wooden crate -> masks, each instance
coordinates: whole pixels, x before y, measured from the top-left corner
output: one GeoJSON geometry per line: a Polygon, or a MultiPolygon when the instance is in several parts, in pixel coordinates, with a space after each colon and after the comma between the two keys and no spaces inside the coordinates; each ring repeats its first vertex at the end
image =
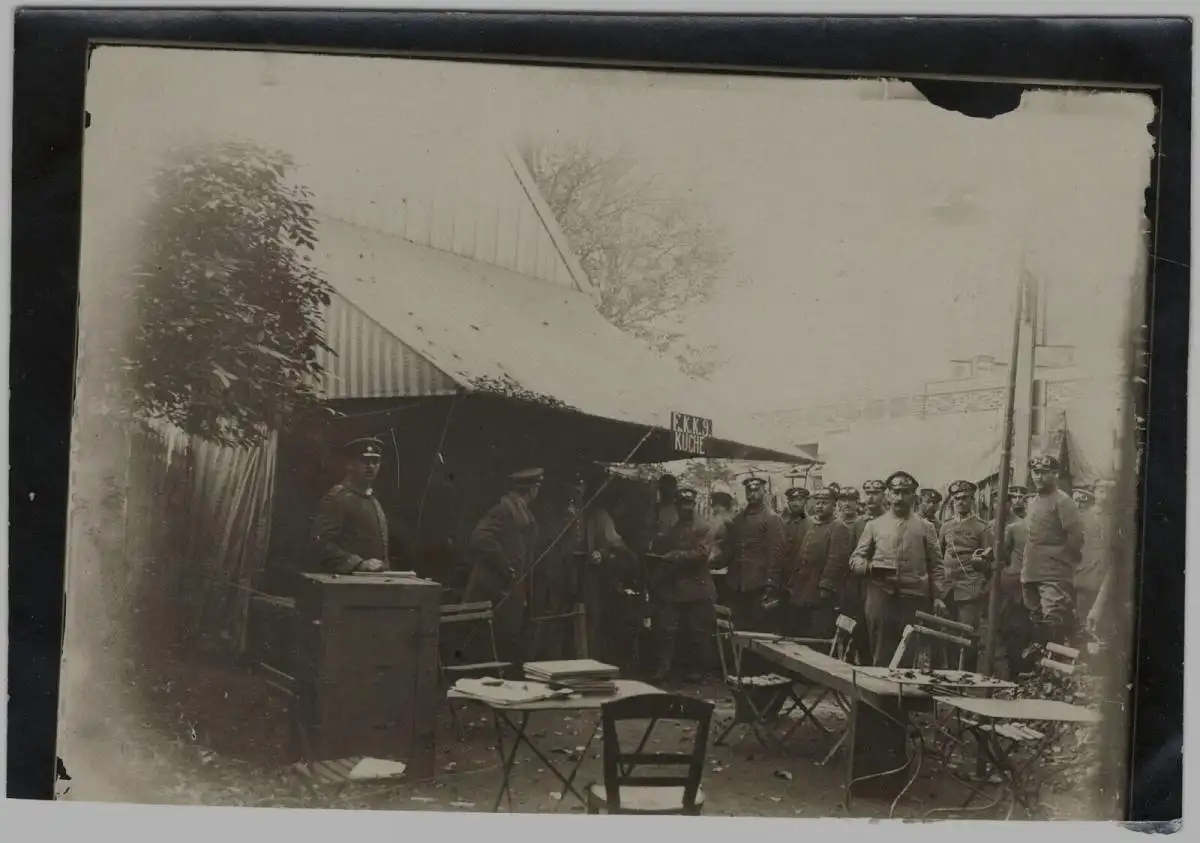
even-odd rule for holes
{"type": "Polygon", "coordinates": [[[439,701],[438,643],[441,585],[428,580],[350,575],[304,574],[297,592],[296,715],[308,738],[312,760],[363,756],[402,761],[408,765],[410,780],[432,777],[435,763],[435,727],[439,701]]]}

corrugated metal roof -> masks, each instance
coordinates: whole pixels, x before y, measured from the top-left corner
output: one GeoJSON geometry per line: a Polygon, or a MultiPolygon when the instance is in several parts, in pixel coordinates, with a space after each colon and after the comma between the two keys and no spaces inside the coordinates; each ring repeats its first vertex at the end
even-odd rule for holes
{"type": "MultiPolygon", "coordinates": [[[[704,417],[714,422],[714,437],[803,459],[807,457],[787,441],[725,405],[707,384],[690,378],[603,319],[587,294],[494,266],[336,220],[325,219],[319,223],[316,262],[340,295],[377,323],[396,342],[403,343],[463,387],[478,388],[486,381],[500,381],[537,395],[554,398],[585,414],[668,429],[672,410],[704,417]]],[[[369,365],[380,353],[377,342],[342,342],[336,323],[331,323],[331,339],[349,355],[339,363],[350,373],[369,365]]],[[[348,387],[345,397],[381,397],[374,381],[370,396],[348,387]]],[[[344,383],[362,384],[361,376],[343,375],[344,383]]],[[[395,395],[410,394],[392,380],[395,395]]]]}

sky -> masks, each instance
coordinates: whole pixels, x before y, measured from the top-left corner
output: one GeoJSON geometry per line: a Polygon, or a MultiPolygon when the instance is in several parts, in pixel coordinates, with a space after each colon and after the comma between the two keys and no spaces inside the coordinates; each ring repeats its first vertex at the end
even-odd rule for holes
{"type": "Polygon", "coordinates": [[[915,99],[880,99],[878,81],[815,80],[530,67],[396,59],[103,47],[93,53],[86,97],[92,120],[85,142],[85,238],[118,238],[134,207],[122,201],[166,149],[201,140],[247,140],[284,150],[299,162],[297,177],[315,190],[317,207],[386,228],[389,199],[428,174],[430,156],[470,153],[489,144],[518,140],[586,140],[623,149],[721,225],[731,255],[728,276],[711,302],[680,315],[689,342],[717,347],[716,386],[748,412],[792,408],[852,395],[899,395],[949,374],[949,359],[984,352],[1007,358],[1016,278],[1022,266],[1044,283],[1049,304],[1048,342],[1103,352],[1127,343],[1126,307],[1141,243],[1143,192],[1149,179],[1151,103],[1139,94],[1028,93],[1019,111],[989,120],[967,118],[915,99]]]}

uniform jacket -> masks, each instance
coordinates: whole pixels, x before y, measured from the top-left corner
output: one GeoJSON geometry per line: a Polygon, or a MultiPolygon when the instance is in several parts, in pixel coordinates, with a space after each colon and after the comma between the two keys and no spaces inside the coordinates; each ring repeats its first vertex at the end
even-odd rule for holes
{"type": "Polygon", "coordinates": [[[784,555],[785,560],[790,558],[792,553],[798,548],[810,523],[810,517],[793,517],[790,513],[786,513],[780,517],[783,524],[785,544],[784,555]]]}
{"type": "Polygon", "coordinates": [[[1081,514],[1083,526],[1084,542],[1081,554],[1081,562],[1075,574],[1075,584],[1077,589],[1098,593],[1111,566],[1112,550],[1108,527],[1109,522],[1107,517],[1099,511],[1093,509],[1081,514]]]}
{"type": "Polygon", "coordinates": [[[389,543],[388,522],[381,505],[373,495],[364,494],[345,485],[339,484],[331,488],[319,502],[312,526],[311,536],[319,570],[332,573],[351,573],[365,560],[375,558],[387,564],[389,560],[389,543]]]}
{"type": "Polygon", "coordinates": [[[920,597],[929,597],[931,583],[934,596],[941,593],[939,557],[939,544],[932,525],[916,514],[901,518],[889,511],[867,523],[859,542],[852,554],[850,564],[851,572],[864,576],[888,592],[920,597]],[[896,569],[885,573],[872,568],[880,564],[896,569]]]}
{"type": "Polygon", "coordinates": [[[1027,535],[1021,578],[1023,583],[1049,582],[1073,583],[1084,541],[1083,523],[1078,510],[1071,497],[1059,489],[1049,495],[1039,495],[1029,502],[1026,515],[1027,535]]]}
{"type": "Polygon", "coordinates": [[[747,593],[778,585],[785,551],[785,538],[782,520],[765,505],[755,510],[743,509],[731,520],[726,528],[721,556],[722,566],[728,568],[726,583],[730,591],[747,593]]]}
{"type": "Polygon", "coordinates": [[[852,545],[850,528],[844,523],[834,519],[823,524],[813,520],[804,532],[799,543],[791,548],[786,564],[784,578],[790,604],[800,606],[811,606],[820,602],[822,590],[836,595],[841,588],[847,572],[852,545]]]}
{"type": "Polygon", "coordinates": [[[702,521],[694,519],[690,522],[678,521],[665,532],[656,536],[650,552],[663,555],[663,559],[656,562],[658,569],[655,593],[656,599],[670,603],[678,603],[716,600],[716,592],[709,566],[711,555],[710,526],[702,521]]]}
{"type": "Polygon", "coordinates": [[[472,567],[463,602],[485,601],[498,602],[507,595],[504,607],[513,612],[524,609],[528,588],[522,578],[529,570],[533,562],[538,540],[538,530],[535,518],[525,501],[515,491],[504,495],[481,519],[471,533],[467,551],[472,567]]]}
{"type": "Polygon", "coordinates": [[[1004,533],[1003,556],[1003,566],[1000,571],[999,581],[1002,589],[1011,593],[1020,591],[1020,578],[1027,535],[1025,519],[1014,517],[1009,520],[1004,533]]]}
{"type": "Polygon", "coordinates": [[[974,552],[991,546],[991,537],[986,523],[974,513],[963,518],[952,517],[943,523],[940,532],[940,570],[938,578],[941,582],[939,597],[951,596],[960,600],[973,600],[985,593],[990,576],[991,563],[987,560],[972,560],[974,552]]]}

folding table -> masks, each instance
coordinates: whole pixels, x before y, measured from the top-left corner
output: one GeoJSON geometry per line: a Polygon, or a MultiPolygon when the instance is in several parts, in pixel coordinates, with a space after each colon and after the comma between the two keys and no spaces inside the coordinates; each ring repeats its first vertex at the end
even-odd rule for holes
{"type": "MultiPolygon", "coordinates": [[[[997,796],[985,806],[973,810],[985,810],[997,806],[1007,798],[1008,805],[1005,819],[1010,819],[1017,805],[1021,805],[1027,815],[1032,815],[1037,806],[1037,795],[1041,785],[1034,774],[1038,764],[1063,727],[1073,724],[1097,724],[1101,718],[1098,712],[1080,705],[1045,699],[1001,699],[943,696],[934,696],[935,703],[966,715],[960,721],[975,738],[984,757],[1001,778],[997,796]],[[1014,756],[1020,746],[1030,747],[1029,756],[1020,762],[1014,756]],[[1042,729],[1032,729],[1027,723],[1037,723],[1042,729]]],[[[960,810],[965,810],[977,796],[983,795],[981,789],[968,784],[971,794],[960,810]]]]}
{"type": "MultiPolygon", "coordinates": [[[[448,699],[475,702],[486,706],[491,710],[496,730],[497,749],[502,764],[502,783],[492,811],[498,812],[502,801],[507,797],[509,811],[512,812],[511,774],[519,748],[524,744],[563,785],[563,799],[570,793],[587,806],[587,797],[574,787],[574,782],[600,727],[600,720],[593,727],[582,751],[567,775],[563,774],[529,737],[527,729],[531,715],[537,712],[577,712],[598,711],[605,704],[616,700],[639,695],[663,693],[659,688],[634,680],[616,680],[616,693],[609,695],[574,695],[558,698],[512,703],[489,700],[459,693],[452,689],[448,693],[448,699]],[[515,737],[507,753],[504,746],[505,730],[511,731],[515,737]]],[[[649,736],[649,729],[642,742],[649,736]]]]}

